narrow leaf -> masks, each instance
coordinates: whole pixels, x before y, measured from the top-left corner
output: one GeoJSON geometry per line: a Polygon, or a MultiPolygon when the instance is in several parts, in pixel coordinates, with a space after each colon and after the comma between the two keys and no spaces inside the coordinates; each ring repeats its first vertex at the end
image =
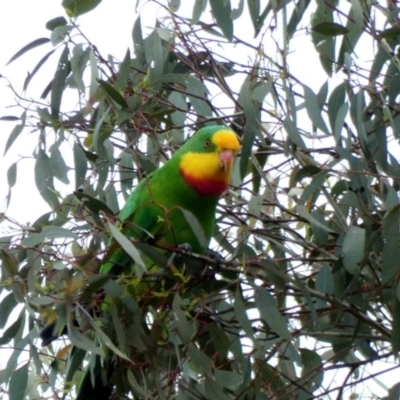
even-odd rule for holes
{"type": "Polygon", "coordinates": [[[206,376],[204,384],[206,394],[208,399],[229,400],[233,398],[224,393],[223,388],[218,385],[219,381],[215,381],[209,377],[207,376],[206,376]]]}
{"type": "Polygon", "coordinates": [[[28,87],[30,82],[42,66],[47,60],[55,51],[55,49],[53,49],[42,58],[37,64],[31,72],[29,72],[27,77],[24,82],[23,89],[25,91],[26,91],[28,87]]]}
{"type": "Polygon", "coordinates": [[[66,21],[65,17],[61,16],[62,17],[57,17],[52,19],[47,22],[45,26],[47,30],[53,31],[56,27],[66,25],[67,23],[67,19],[66,21]]]}
{"type": "Polygon", "coordinates": [[[182,301],[178,293],[176,293],[173,301],[172,308],[174,315],[178,333],[180,338],[184,344],[188,345],[191,341],[193,333],[193,329],[189,323],[188,324],[187,318],[184,312],[181,308],[181,303],[182,301]]]}
{"type": "Polygon", "coordinates": [[[9,168],[7,172],[7,178],[9,187],[11,188],[15,185],[16,181],[17,171],[17,163],[13,163],[9,168]]]}
{"type": "Polygon", "coordinates": [[[207,248],[208,244],[208,242],[205,236],[204,230],[197,219],[194,214],[193,214],[189,211],[182,208],[180,208],[181,211],[196,237],[201,247],[207,248]]]}
{"type": "Polygon", "coordinates": [[[231,42],[233,38],[233,22],[231,18],[231,5],[230,0],[223,0],[225,1],[217,0],[210,0],[211,10],[212,14],[216,21],[218,26],[222,31],[225,37],[231,42]]]}
{"type": "Polygon", "coordinates": [[[9,390],[8,392],[9,396],[9,400],[23,400],[25,397],[25,391],[27,386],[28,380],[28,373],[29,363],[26,363],[12,374],[9,385],[9,390]]]}
{"type": "Polygon", "coordinates": [[[68,48],[69,47],[65,46],[58,63],[57,69],[54,76],[51,87],[51,98],[50,102],[51,110],[51,114],[53,118],[59,119],[59,115],[62,97],[64,91],[66,79],[69,73],[69,53],[68,48]]]}
{"type": "Polygon", "coordinates": [[[192,12],[192,24],[197,24],[199,21],[202,14],[205,10],[207,5],[207,0],[195,0],[195,3],[192,12]]]}
{"type": "Polygon", "coordinates": [[[28,51],[32,49],[47,43],[51,41],[50,40],[49,38],[40,38],[31,42],[18,51],[15,55],[11,57],[11,58],[6,65],[10,64],[12,62],[21,56],[28,51]]]}
{"type": "Polygon", "coordinates": [[[322,22],[312,27],[312,30],[318,33],[328,36],[335,36],[347,34],[349,31],[347,28],[337,23],[333,22],[322,22]]]}
{"type": "Polygon", "coordinates": [[[136,265],[140,267],[141,273],[139,271],[139,278],[146,269],[146,267],[143,261],[139,252],[130,240],[119,231],[113,224],[109,223],[109,228],[112,234],[116,241],[120,244],[123,249],[134,261],[136,265]]]}
{"type": "Polygon", "coordinates": [[[10,315],[14,310],[18,303],[17,302],[13,293],[11,292],[1,300],[0,307],[0,329],[3,329],[7,322],[10,315]]]}
{"type": "Polygon", "coordinates": [[[319,129],[325,133],[329,135],[329,132],[321,114],[321,109],[318,103],[317,97],[311,89],[305,85],[303,85],[305,101],[305,106],[308,114],[313,124],[319,129]]]}
{"type": "Polygon", "coordinates": [[[63,6],[68,16],[72,18],[75,18],[94,9],[95,8],[101,3],[101,0],[63,0],[62,2],[62,6],[63,6]]]}
{"type": "Polygon", "coordinates": [[[211,359],[204,353],[197,348],[196,346],[191,343],[190,343],[188,347],[191,360],[197,372],[202,373],[206,374],[204,375],[212,376],[212,367],[213,363],[211,359]]]}
{"type": "Polygon", "coordinates": [[[383,230],[382,234],[385,245],[383,249],[382,262],[382,283],[385,284],[395,277],[399,270],[400,251],[399,244],[399,237],[398,230],[400,205],[397,205],[386,214],[383,219],[383,230]]]}
{"type": "Polygon", "coordinates": [[[6,143],[4,152],[3,156],[6,155],[7,152],[18,137],[22,132],[25,126],[25,113],[23,114],[22,123],[15,126],[11,132],[8,138],[6,143]]]}
{"type": "Polygon", "coordinates": [[[124,108],[129,109],[129,106],[124,98],[121,93],[117,90],[111,85],[107,82],[99,79],[97,80],[101,88],[111,100],[112,100],[117,104],[124,108]]]}
{"type": "Polygon", "coordinates": [[[361,228],[356,226],[352,226],[347,233],[342,246],[343,263],[345,268],[349,273],[354,274],[360,269],[358,264],[361,260],[364,254],[365,238],[365,230],[361,228]]]}
{"type": "Polygon", "coordinates": [[[274,299],[267,289],[260,287],[256,287],[256,291],[255,302],[258,310],[259,310],[262,320],[278,335],[282,338],[290,341],[294,339],[288,329],[288,323],[286,319],[280,313],[274,299]]]}

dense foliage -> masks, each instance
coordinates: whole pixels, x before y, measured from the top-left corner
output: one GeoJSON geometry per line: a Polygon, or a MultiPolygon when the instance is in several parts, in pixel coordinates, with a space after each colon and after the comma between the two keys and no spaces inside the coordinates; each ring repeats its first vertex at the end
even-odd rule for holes
{"type": "MultiPolygon", "coordinates": [[[[2,215],[2,224],[8,226],[9,234],[1,238],[0,345],[13,351],[0,374],[1,398],[73,398],[86,365],[93,372],[98,354],[106,365],[112,364],[117,398],[154,399],[289,399],[375,397],[376,377],[388,386],[387,399],[398,399],[399,384],[389,372],[398,368],[396,357],[400,349],[399,222],[400,165],[397,158],[400,127],[400,60],[395,50],[400,41],[399,9],[391,1],[386,5],[358,0],[325,1],[197,0],[183,7],[178,0],[153,2],[158,9],[156,26],[146,31],[139,12],[132,30],[133,44],[123,60],[99,53],[95,43],[88,42],[79,26],[79,15],[98,6],[100,1],[62,1],[67,15],[48,21],[49,38],[37,38],[13,56],[12,63],[39,46],[48,48],[48,53],[34,65],[24,83],[24,94],[16,93],[21,114],[0,116],[15,123],[4,150],[17,146],[28,132],[36,136],[34,180],[50,210],[29,226],[2,215]],[[132,274],[112,278],[98,273],[104,255],[121,205],[140,179],[163,163],[194,129],[214,123],[228,125],[240,135],[242,144],[231,187],[220,202],[212,248],[224,257],[222,263],[196,253],[190,257],[204,260],[208,266],[195,277],[167,267],[150,274],[132,267],[132,274]],[[298,38],[313,44],[325,82],[317,91],[314,82],[297,77],[311,66],[306,52],[302,56],[303,63],[292,62],[293,42],[301,55],[298,38]],[[60,61],[40,99],[29,99],[29,86],[38,71],[54,57],[60,61]],[[39,332],[47,322],[69,325],[69,334],[46,347],[40,347],[39,332]],[[109,296],[106,308],[103,303],[103,291],[109,296]]],[[[146,255],[164,267],[166,262],[157,249],[143,243],[124,241],[134,258],[146,255]]],[[[12,187],[19,178],[16,162],[8,168],[9,201],[13,202],[12,187]]]]}

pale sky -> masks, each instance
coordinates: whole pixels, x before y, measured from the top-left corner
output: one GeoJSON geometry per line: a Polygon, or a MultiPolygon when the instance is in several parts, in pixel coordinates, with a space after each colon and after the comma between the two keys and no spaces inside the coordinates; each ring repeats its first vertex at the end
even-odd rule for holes
{"type": "MultiPolygon", "coordinates": [[[[36,64],[50,49],[50,45],[45,45],[32,50],[7,66],[5,65],[13,55],[24,46],[36,39],[42,37],[49,38],[50,32],[45,27],[46,22],[53,18],[60,16],[66,16],[59,0],[40,0],[36,1],[22,0],[13,0],[4,5],[0,14],[0,37],[2,38],[0,48],[0,74],[8,78],[19,94],[28,71],[32,70],[36,64]]],[[[136,0],[105,0],[94,10],[86,15],[81,16],[78,21],[87,36],[97,45],[104,56],[111,53],[118,58],[123,58],[127,48],[132,48],[131,31],[136,17],[135,8],[136,0]]],[[[35,218],[48,210],[47,206],[41,198],[36,189],[33,176],[33,162],[27,159],[18,163],[17,183],[14,187],[10,206],[7,211],[7,215],[21,222],[32,222],[35,218]]],[[[8,192],[8,187],[6,175],[8,167],[22,156],[30,157],[37,141],[37,133],[29,134],[25,133],[17,140],[4,159],[3,156],[6,140],[16,123],[0,121],[0,212],[4,211],[4,199],[8,192]]],[[[59,55],[56,54],[50,61],[46,73],[46,64],[40,72],[31,82],[28,93],[32,96],[39,95],[50,80],[54,72],[59,55]]],[[[18,116],[22,115],[22,109],[18,108],[7,109],[6,106],[15,103],[12,91],[7,88],[8,84],[5,79],[0,79],[0,116],[11,115],[18,116]]],[[[151,15],[155,16],[147,4],[142,11],[151,15]]]]}

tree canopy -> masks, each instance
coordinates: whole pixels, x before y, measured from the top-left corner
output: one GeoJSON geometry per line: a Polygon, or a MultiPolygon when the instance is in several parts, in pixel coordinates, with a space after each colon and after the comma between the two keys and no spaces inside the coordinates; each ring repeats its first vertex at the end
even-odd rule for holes
{"type": "MultiPolygon", "coordinates": [[[[378,398],[377,389],[386,386],[385,400],[398,400],[400,385],[396,377],[400,339],[399,159],[400,106],[399,10],[394,3],[327,1],[196,0],[192,2],[158,0],[137,2],[138,12],[132,28],[132,44],[123,59],[99,52],[96,42],[89,42],[79,24],[79,16],[98,7],[102,0],[62,0],[65,13],[47,22],[49,37],[36,38],[14,54],[10,62],[17,62],[40,47],[48,50],[29,71],[20,94],[9,83],[18,105],[13,114],[0,117],[14,124],[3,151],[19,145],[27,133],[38,138],[32,153],[35,160],[33,175],[38,190],[49,210],[28,226],[1,213],[0,222],[9,230],[0,240],[1,262],[0,309],[1,346],[11,352],[0,373],[0,397],[14,400],[42,398],[73,399],[86,368],[93,374],[97,357],[114,363],[115,399],[301,399],[378,398]],[[162,265],[159,249],[124,237],[114,226],[120,208],[138,182],[162,164],[199,127],[217,124],[229,126],[242,138],[231,186],[218,205],[217,223],[211,247],[224,258],[220,261],[202,254],[188,254],[192,260],[202,259],[208,266],[200,275],[188,276],[182,271],[164,268],[159,272],[110,277],[98,272],[112,234],[135,260],[145,256],[162,265]],[[39,99],[29,97],[30,84],[44,65],[55,59],[59,61],[39,99]],[[42,348],[38,334],[44,325],[56,320],[59,326],[68,324],[69,334],[42,348]],[[157,22],[150,29],[146,23],[144,2],[157,7],[157,22]],[[323,84],[315,88],[316,76],[303,74],[306,70],[319,71],[323,84]],[[106,291],[110,306],[102,306],[99,291],[106,291]]],[[[8,167],[8,203],[22,200],[12,196],[14,185],[21,178],[17,161],[8,167]]]]}

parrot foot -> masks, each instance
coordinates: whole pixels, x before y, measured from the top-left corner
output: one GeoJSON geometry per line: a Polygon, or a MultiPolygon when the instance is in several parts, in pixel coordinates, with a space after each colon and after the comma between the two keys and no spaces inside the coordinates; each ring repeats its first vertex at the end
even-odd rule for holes
{"type": "MultiPolygon", "coordinates": [[[[173,253],[168,260],[167,265],[168,266],[169,266],[173,265],[176,260],[180,260],[178,259],[184,255],[177,253],[173,253]]],[[[188,243],[184,243],[180,244],[176,247],[184,251],[190,253],[192,252],[192,246],[188,243]]]]}
{"type": "Polygon", "coordinates": [[[214,261],[213,268],[218,270],[224,260],[224,257],[219,253],[211,249],[207,249],[205,253],[205,255],[209,258],[214,261]]]}

